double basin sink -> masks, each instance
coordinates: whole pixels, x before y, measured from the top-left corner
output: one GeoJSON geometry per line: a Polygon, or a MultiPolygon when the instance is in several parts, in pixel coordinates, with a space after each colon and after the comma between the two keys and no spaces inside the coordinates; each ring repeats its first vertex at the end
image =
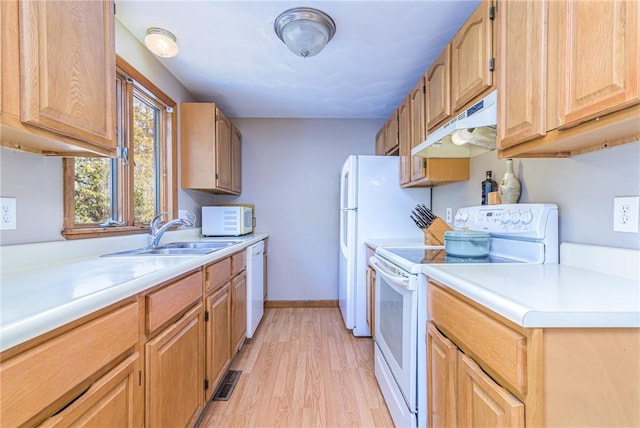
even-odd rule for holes
{"type": "Polygon", "coordinates": [[[208,254],[215,251],[220,250],[241,242],[241,241],[196,241],[192,242],[176,242],[163,245],[154,248],[148,247],[113,253],[103,255],[103,257],[128,256],[143,256],[147,255],[152,256],[184,256],[208,254]]]}

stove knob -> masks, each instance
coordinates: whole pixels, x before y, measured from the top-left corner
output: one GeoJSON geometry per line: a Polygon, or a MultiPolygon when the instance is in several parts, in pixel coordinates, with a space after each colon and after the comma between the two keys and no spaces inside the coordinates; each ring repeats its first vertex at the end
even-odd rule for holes
{"type": "Polygon", "coordinates": [[[506,225],[508,223],[509,223],[510,218],[507,212],[506,211],[501,213],[500,222],[504,225],[506,225]]]}
{"type": "Polygon", "coordinates": [[[461,221],[465,222],[469,219],[469,215],[467,211],[464,211],[460,212],[460,217],[461,221]]]}
{"type": "Polygon", "coordinates": [[[532,222],[533,218],[533,214],[530,209],[529,211],[526,212],[522,214],[521,219],[522,223],[526,225],[532,222]]]}
{"type": "Polygon", "coordinates": [[[510,214],[510,219],[511,223],[515,224],[519,222],[520,220],[520,215],[519,211],[515,211],[510,214]]]}

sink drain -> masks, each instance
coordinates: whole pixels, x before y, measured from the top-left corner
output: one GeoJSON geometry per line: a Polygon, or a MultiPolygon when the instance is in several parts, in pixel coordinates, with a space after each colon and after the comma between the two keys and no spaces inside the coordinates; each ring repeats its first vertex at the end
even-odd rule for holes
{"type": "Polygon", "coordinates": [[[241,370],[229,370],[226,374],[215,393],[213,400],[218,401],[227,401],[231,396],[235,388],[240,376],[242,372],[241,370]]]}

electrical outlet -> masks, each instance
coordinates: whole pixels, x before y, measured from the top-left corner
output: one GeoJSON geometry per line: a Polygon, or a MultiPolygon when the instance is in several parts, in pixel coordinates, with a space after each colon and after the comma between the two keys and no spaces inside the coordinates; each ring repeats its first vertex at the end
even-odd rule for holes
{"type": "Polygon", "coordinates": [[[613,230],[619,232],[638,233],[639,228],[639,220],[640,196],[635,196],[631,197],[615,197],[614,200],[613,226],[613,230]]]}
{"type": "Polygon", "coordinates": [[[446,222],[450,224],[451,224],[452,220],[452,208],[446,208],[446,222]]]}
{"type": "Polygon", "coordinates": [[[17,229],[16,214],[16,198],[0,198],[0,230],[13,230],[17,229]]]}

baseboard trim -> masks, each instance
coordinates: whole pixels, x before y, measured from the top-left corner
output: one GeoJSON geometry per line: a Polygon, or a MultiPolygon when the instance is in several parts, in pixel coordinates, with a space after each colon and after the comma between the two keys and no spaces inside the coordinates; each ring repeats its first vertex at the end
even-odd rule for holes
{"type": "Polygon", "coordinates": [[[315,307],[338,307],[338,300],[304,300],[300,301],[264,301],[264,308],[292,308],[315,307]]]}

